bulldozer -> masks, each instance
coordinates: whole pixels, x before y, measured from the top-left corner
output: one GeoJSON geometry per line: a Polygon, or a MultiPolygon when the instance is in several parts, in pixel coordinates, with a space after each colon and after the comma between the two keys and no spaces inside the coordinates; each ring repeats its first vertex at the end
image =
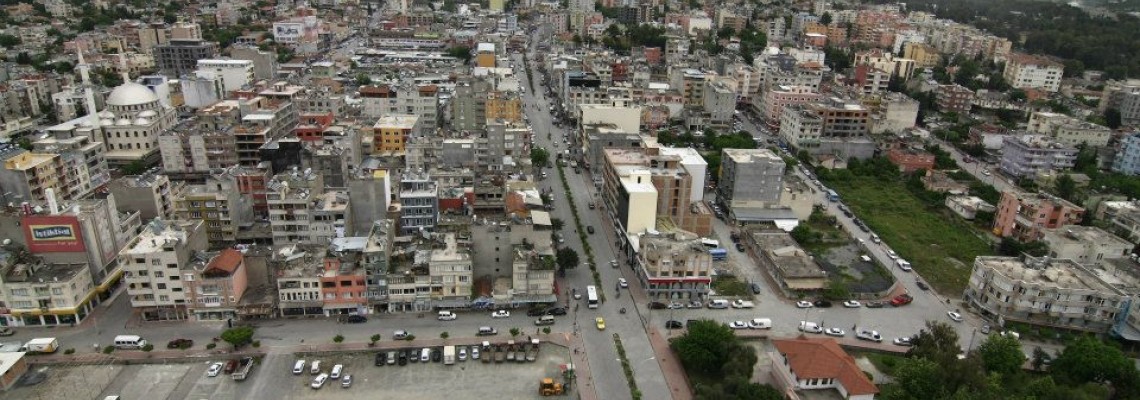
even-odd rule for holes
{"type": "Polygon", "coordinates": [[[565,394],[563,384],[554,382],[554,379],[550,378],[544,378],[541,382],[539,392],[541,396],[549,396],[560,395],[565,394]]]}

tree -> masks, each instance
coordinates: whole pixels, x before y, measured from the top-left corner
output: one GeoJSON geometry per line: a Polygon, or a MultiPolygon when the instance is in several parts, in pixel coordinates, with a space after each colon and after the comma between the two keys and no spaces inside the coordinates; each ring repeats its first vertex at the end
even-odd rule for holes
{"type": "Polygon", "coordinates": [[[907,357],[918,358],[924,358],[942,364],[947,364],[956,359],[961,350],[958,343],[959,339],[957,332],[949,325],[943,322],[927,321],[925,327],[912,340],[913,346],[907,353],[907,357]]]}
{"type": "Polygon", "coordinates": [[[356,76],[356,83],[359,85],[364,86],[372,84],[372,80],[370,76],[364,73],[361,73],[356,76]]]}
{"type": "Polygon", "coordinates": [[[689,325],[688,331],[685,335],[675,340],[672,345],[682,363],[691,371],[702,371],[708,373],[715,371],[721,371],[721,366],[725,364],[728,359],[730,347],[737,339],[729,327],[711,320],[698,320],[689,325]]]}
{"type": "Polygon", "coordinates": [[[558,266],[562,269],[572,269],[576,267],[580,261],[578,253],[574,249],[567,247],[563,247],[557,251],[556,258],[558,266]]]}
{"type": "Polygon", "coordinates": [[[1047,352],[1038,346],[1034,348],[1032,355],[1031,363],[1034,370],[1040,371],[1044,365],[1052,360],[1052,356],[1047,352]]]}
{"type": "Polygon", "coordinates": [[[992,335],[978,347],[978,352],[987,372],[998,373],[1004,375],[1010,375],[1020,370],[1026,359],[1024,354],[1021,349],[1021,344],[1019,340],[1011,336],[997,335],[992,335]]]}
{"type": "Polygon", "coordinates": [[[254,327],[244,326],[239,327],[229,328],[220,335],[221,339],[232,345],[235,350],[251,342],[254,331],[254,327]]]}
{"type": "Polygon", "coordinates": [[[334,336],[333,341],[333,342],[338,344],[342,343],[345,339],[343,335],[339,334],[338,334],[334,336]]]}
{"type": "Polygon", "coordinates": [[[1121,114],[1119,110],[1114,108],[1107,108],[1104,113],[1104,118],[1106,126],[1112,129],[1118,129],[1122,124],[1122,118],[1121,114]]]}
{"type": "Polygon", "coordinates": [[[469,64],[470,60],[472,56],[470,48],[465,46],[457,46],[451,48],[447,50],[447,55],[458,59],[463,60],[464,64],[469,64]]]}
{"type": "Polygon", "coordinates": [[[533,148],[530,153],[530,157],[532,165],[536,166],[543,167],[548,165],[550,156],[549,151],[543,148],[533,148]]]}
{"type": "Polygon", "coordinates": [[[894,370],[893,374],[897,384],[885,387],[881,397],[885,399],[939,399],[947,397],[946,389],[941,378],[941,366],[934,361],[924,358],[909,358],[900,363],[894,370]]]}
{"type": "Polygon", "coordinates": [[[18,45],[22,43],[22,40],[17,36],[10,35],[6,34],[0,34],[0,47],[10,48],[18,45]]]}
{"type": "Polygon", "coordinates": [[[1075,201],[1076,189],[1076,183],[1070,174],[1063,174],[1057,178],[1055,185],[1056,192],[1059,197],[1071,201],[1075,201]]]}
{"type": "Polygon", "coordinates": [[[847,286],[841,278],[835,278],[837,279],[832,279],[828,282],[828,286],[824,289],[823,295],[826,299],[833,300],[845,300],[851,297],[847,286]]]}
{"type": "Polygon", "coordinates": [[[370,343],[374,345],[377,342],[381,339],[381,335],[379,334],[373,334],[370,338],[370,343]]]}
{"type": "Polygon", "coordinates": [[[1118,348],[1111,346],[1094,337],[1088,336],[1081,336],[1070,344],[1055,358],[1050,366],[1050,372],[1054,379],[1059,382],[1073,384],[1080,384],[1088,382],[1105,383],[1111,383],[1118,390],[1125,389],[1117,385],[1135,381],[1136,369],[1132,361],[1127,358],[1118,348]]]}
{"type": "Polygon", "coordinates": [[[445,332],[440,333],[440,338],[443,339],[448,339],[449,337],[449,333],[445,331],[445,332]]]}
{"type": "Polygon", "coordinates": [[[515,327],[511,328],[510,328],[509,332],[512,337],[514,337],[518,336],[521,332],[521,330],[519,328],[515,327]]]}
{"type": "Polygon", "coordinates": [[[562,220],[558,218],[551,218],[551,225],[552,229],[556,231],[560,230],[565,226],[565,222],[562,220]]]}

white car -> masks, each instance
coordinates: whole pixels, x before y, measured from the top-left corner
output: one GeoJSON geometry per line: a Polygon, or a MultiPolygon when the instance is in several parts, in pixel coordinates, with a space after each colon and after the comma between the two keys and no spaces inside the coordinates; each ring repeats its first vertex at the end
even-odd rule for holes
{"type": "Polygon", "coordinates": [[[478,346],[472,346],[471,351],[471,359],[474,360],[479,360],[480,358],[480,351],[478,346]]]}
{"type": "Polygon", "coordinates": [[[509,318],[511,313],[507,310],[497,310],[493,312],[492,311],[491,317],[494,318],[509,318]]]}
{"type": "Polygon", "coordinates": [[[856,333],[857,339],[876,342],[882,342],[882,337],[877,331],[860,329],[856,333]]]}
{"type": "Polygon", "coordinates": [[[948,317],[952,320],[956,322],[962,322],[963,320],[963,316],[959,313],[951,311],[947,313],[948,317]]]}
{"type": "Polygon", "coordinates": [[[841,337],[845,336],[845,331],[839,328],[828,328],[823,332],[827,335],[830,336],[841,337]]]}
{"type": "Polygon", "coordinates": [[[854,300],[848,300],[843,303],[843,306],[847,308],[859,308],[863,305],[858,301],[854,300]]]}
{"type": "Polygon", "coordinates": [[[219,362],[214,362],[216,363],[211,364],[207,371],[207,376],[211,377],[215,377],[219,375],[223,368],[223,363],[219,362]]]}
{"type": "Polygon", "coordinates": [[[889,249],[886,250],[887,255],[890,259],[895,260],[899,258],[897,254],[893,250],[889,249]]]}
{"type": "Polygon", "coordinates": [[[734,321],[730,323],[729,322],[729,327],[733,329],[747,329],[748,327],[747,323],[743,321],[734,321]]]}
{"type": "Polygon", "coordinates": [[[458,360],[461,361],[466,361],[468,357],[467,349],[466,346],[460,346],[458,350],[458,360]]]}
{"type": "Polygon", "coordinates": [[[813,322],[805,321],[800,321],[798,329],[799,330],[806,333],[814,333],[816,334],[823,333],[823,328],[817,324],[813,322]]]}
{"type": "Polygon", "coordinates": [[[814,307],[813,303],[809,301],[797,301],[796,306],[798,308],[810,308],[814,307]]]}
{"type": "Polygon", "coordinates": [[[901,338],[896,338],[893,340],[893,344],[904,347],[909,347],[914,346],[910,337],[899,337],[901,338]]]}
{"type": "Polygon", "coordinates": [[[624,288],[628,288],[628,283],[626,279],[624,278],[619,278],[618,282],[620,287],[624,288]]]}

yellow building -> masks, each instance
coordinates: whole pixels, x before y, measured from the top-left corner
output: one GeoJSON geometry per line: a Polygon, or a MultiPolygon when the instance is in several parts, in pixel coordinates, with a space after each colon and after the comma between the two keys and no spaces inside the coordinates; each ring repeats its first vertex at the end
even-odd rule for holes
{"type": "Polygon", "coordinates": [[[911,59],[915,60],[917,66],[923,68],[931,68],[935,67],[941,63],[941,56],[937,50],[932,46],[924,43],[912,42],[906,42],[903,47],[903,58],[911,59]]]}
{"type": "Polygon", "coordinates": [[[492,68],[496,67],[496,51],[494,43],[478,43],[475,59],[476,63],[475,66],[479,67],[492,68]]]}
{"type": "Polygon", "coordinates": [[[409,114],[395,114],[380,118],[373,127],[372,145],[368,149],[374,154],[390,152],[403,152],[409,137],[415,135],[419,128],[419,117],[409,114]]]}
{"type": "Polygon", "coordinates": [[[490,11],[494,12],[498,12],[500,13],[504,11],[505,7],[505,0],[489,0],[489,7],[490,11]]]}
{"type": "Polygon", "coordinates": [[[522,122],[522,108],[520,99],[517,97],[510,97],[500,92],[496,92],[488,95],[485,105],[485,113],[486,119],[490,121],[503,120],[513,122],[522,122]]]}

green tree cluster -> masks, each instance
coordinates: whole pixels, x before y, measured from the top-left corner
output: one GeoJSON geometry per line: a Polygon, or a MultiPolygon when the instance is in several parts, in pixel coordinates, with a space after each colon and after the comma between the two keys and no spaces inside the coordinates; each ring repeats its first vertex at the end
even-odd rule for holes
{"type": "Polygon", "coordinates": [[[671,344],[689,375],[694,381],[695,400],[776,400],[784,398],[777,390],[767,385],[762,385],[751,382],[753,368],[758,360],[756,350],[742,343],[726,325],[710,320],[698,320],[691,323],[686,334],[674,340],[671,344]]]}
{"type": "Polygon", "coordinates": [[[564,270],[576,268],[580,261],[580,257],[576,250],[568,247],[561,247],[556,253],[556,258],[559,268],[564,270]]]}

